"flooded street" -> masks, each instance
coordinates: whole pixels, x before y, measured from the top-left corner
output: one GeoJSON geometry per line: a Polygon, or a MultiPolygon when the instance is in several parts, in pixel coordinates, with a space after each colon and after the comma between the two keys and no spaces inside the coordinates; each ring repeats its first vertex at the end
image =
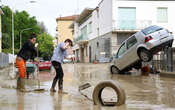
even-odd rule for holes
{"type": "MultiPolygon", "coordinates": [[[[0,110],[175,110],[175,83],[174,78],[170,78],[160,77],[157,75],[150,74],[149,76],[141,76],[138,72],[134,72],[130,75],[119,75],[117,74],[111,75],[109,71],[109,64],[83,64],[63,64],[64,76],[64,91],[68,92],[68,94],[63,94],[61,95],[57,93],[50,93],[49,89],[50,89],[52,81],[54,75],[47,71],[39,71],[40,84],[40,88],[43,88],[47,91],[35,92],[28,92],[26,93],[20,92],[15,89],[1,86],[0,89],[0,110]],[[126,95],[126,104],[119,106],[112,106],[110,107],[93,105],[93,102],[91,101],[93,88],[95,85],[104,80],[110,80],[115,82],[119,82],[121,86],[125,91],[126,95]],[[81,91],[89,97],[87,98],[79,93],[78,87],[83,84],[87,83],[87,82],[94,86],[81,91]]],[[[111,95],[108,92],[104,93],[104,97],[107,97],[111,95]]]]}

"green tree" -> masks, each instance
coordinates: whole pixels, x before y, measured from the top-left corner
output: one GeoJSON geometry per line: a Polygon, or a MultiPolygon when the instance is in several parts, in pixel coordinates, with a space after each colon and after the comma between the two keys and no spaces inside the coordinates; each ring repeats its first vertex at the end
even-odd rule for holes
{"type": "Polygon", "coordinates": [[[53,45],[53,37],[50,35],[46,33],[44,33],[40,34],[37,38],[37,42],[40,44],[38,46],[39,56],[43,57],[45,59],[50,59],[53,53],[54,48],[53,45]]]}
{"type": "Polygon", "coordinates": [[[12,45],[11,39],[12,31],[12,18],[11,14],[12,16],[12,11],[11,10],[8,6],[4,6],[3,9],[4,15],[2,15],[2,49],[11,49],[12,45]]]}
{"type": "Polygon", "coordinates": [[[40,34],[38,33],[40,33],[40,28],[37,24],[37,21],[35,17],[30,17],[28,13],[25,11],[20,12],[16,11],[15,16],[15,47],[19,48],[20,46],[20,34],[21,30],[28,28],[31,28],[31,30],[23,31],[22,36],[22,44],[27,41],[32,33],[40,34]]]}
{"type": "MultiPolygon", "coordinates": [[[[40,26],[39,24],[38,26],[38,22],[35,17],[30,17],[30,15],[25,11],[20,11],[22,12],[16,11],[14,13],[14,42],[15,46],[14,47],[15,49],[15,53],[17,53],[20,46],[20,34],[21,30],[28,28],[33,28],[30,30],[24,31],[22,34],[22,44],[27,41],[32,33],[41,34],[43,32],[40,26]]],[[[10,52],[12,53],[12,21],[12,13],[11,9],[7,6],[3,6],[2,9],[4,13],[4,15],[2,15],[2,46],[3,52],[10,52]]]]}

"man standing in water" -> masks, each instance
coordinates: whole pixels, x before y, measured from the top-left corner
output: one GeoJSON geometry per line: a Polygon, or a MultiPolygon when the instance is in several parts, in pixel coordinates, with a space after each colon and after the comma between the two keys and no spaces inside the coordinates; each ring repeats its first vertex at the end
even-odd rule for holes
{"type": "Polygon", "coordinates": [[[63,78],[64,74],[62,68],[61,63],[63,63],[63,59],[67,57],[67,52],[66,50],[71,47],[73,46],[72,41],[69,39],[67,39],[63,42],[65,43],[60,43],[56,48],[53,54],[51,61],[52,61],[52,65],[53,65],[56,71],[56,75],[54,79],[53,78],[53,82],[50,90],[52,92],[56,92],[55,87],[55,86],[57,82],[57,80],[59,80],[58,83],[58,89],[59,89],[58,93],[64,93],[63,90],[63,78]]]}
{"type": "Polygon", "coordinates": [[[36,46],[38,45],[34,43],[36,43],[36,34],[32,34],[27,42],[24,43],[24,44],[17,55],[16,60],[16,64],[18,68],[19,72],[19,77],[17,81],[17,89],[20,89],[21,91],[25,91],[25,87],[24,80],[23,80],[26,76],[26,61],[29,59],[33,59],[34,61],[34,59],[37,55],[37,51],[36,46]]]}

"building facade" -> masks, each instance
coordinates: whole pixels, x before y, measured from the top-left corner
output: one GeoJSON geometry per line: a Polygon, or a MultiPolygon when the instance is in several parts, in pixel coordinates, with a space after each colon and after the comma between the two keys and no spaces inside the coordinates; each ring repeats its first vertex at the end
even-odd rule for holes
{"type": "Polygon", "coordinates": [[[57,28],[56,26],[57,30],[56,28],[57,34],[57,38],[58,42],[57,43],[63,42],[67,39],[69,38],[69,39],[73,40],[72,33],[72,29],[69,28],[69,27],[73,22],[77,16],[78,15],[73,15],[71,16],[59,17],[56,19],[57,23],[57,28]]]}
{"type": "MultiPolygon", "coordinates": [[[[170,32],[175,33],[175,22],[173,21],[175,18],[173,12],[175,9],[175,1],[167,1],[160,0],[162,1],[155,0],[143,1],[131,0],[133,1],[115,0],[102,0],[99,4],[95,9],[85,9],[76,20],[74,23],[74,38],[77,45],[75,47],[74,52],[77,58],[80,62],[92,62],[96,60],[100,62],[110,61],[111,58],[116,55],[116,53],[121,43],[125,40],[130,36],[140,30],[151,25],[158,25],[167,28],[170,32]]],[[[173,46],[175,46],[174,43],[173,46]]]]}

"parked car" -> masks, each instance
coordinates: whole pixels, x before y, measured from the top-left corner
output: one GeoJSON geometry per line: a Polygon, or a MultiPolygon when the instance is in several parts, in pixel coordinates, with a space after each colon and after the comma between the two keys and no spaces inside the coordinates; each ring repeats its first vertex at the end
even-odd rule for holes
{"type": "Polygon", "coordinates": [[[174,39],[173,35],[166,29],[159,26],[154,25],[149,27],[148,27],[138,32],[131,36],[123,42],[119,48],[117,53],[113,60],[111,65],[110,67],[111,73],[120,73],[125,71],[129,71],[133,68],[138,69],[140,69],[142,65],[142,62],[148,62],[151,60],[152,60],[153,55],[160,51],[166,47],[171,47],[174,39]]]}
{"type": "Polygon", "coordinates": [[[39,62],[38,67],[39,70],[46,70],[44,69],[50,70],[52,65],[50,61],[41,61],[43,62],[39,62]]]}
{"type": "Polygon", "coordinates": [[[73,63],[73,61],[69,59],[63,59],[63,63],[73,63]]]}
{"type": "Polygon", "coordinates": [[[63,59],[63,63],[73,63],[74,62],[72,58],[71,60],[70,58],[74,57],[74,55],[68,55],[67,58],[65,58],[63,59]],[[69,59],[67,59],[68,57],[69,59]]]}
{"type": "Polygon", "coordinates": [[[107,63],[111,62],[111,58],[107,57],[100,57],[99,60],[100,63],[107,63]]]}

